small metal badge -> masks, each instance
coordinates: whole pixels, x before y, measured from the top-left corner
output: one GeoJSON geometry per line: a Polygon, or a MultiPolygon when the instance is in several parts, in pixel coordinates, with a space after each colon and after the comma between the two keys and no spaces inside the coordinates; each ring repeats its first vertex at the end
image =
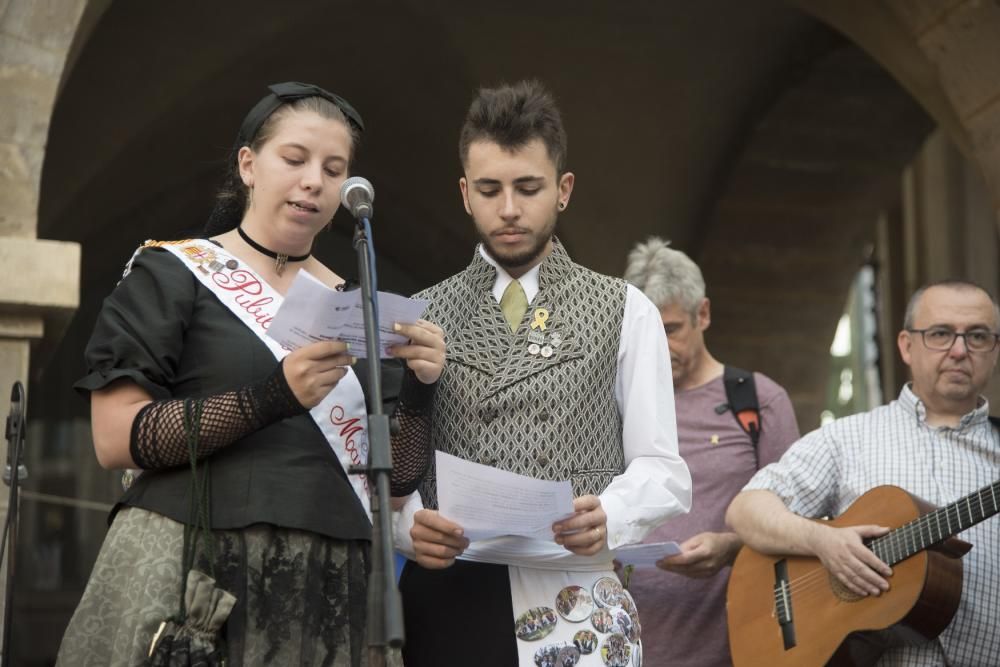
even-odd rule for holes
{"type": "Polygon", "coordinates": [[[540,348],[540,352],[541,356],[545,358],[550,358],[553,354],[553,349],[550,345],[546,345],[540,348]]]}
{"type": "Polygon", "coordinates": [[[212,250],[193,244],[191,245],[182,247],[182,251],[192,262],[196,264],[198,270],[207,276],[210,272],[204,268],[203,264],[213,262],[217,256],[212,250]]]}
{"type": "Polygon", "coordinates": [[[546,327],[546,322],[549,317],[549,311],[544,308],[538,308],[534,310],[533,321],[531,324],[531,329],[540,329],[540,331],[545,331],[546,327]]]}
{"type": "Polygon", "coordinates": [[[236,270],[239,266],[238,260],[233,259],[229,259],[225,264],[226,268],[232,270],[236,270]]]}
{"type": "Polygon", "coordinates": [[[554,347],[558,347],[562,342],[562,336],[557,332],[552,332],[549,337],[549,344],[554,347]]]}
{"type": "Polygon", "coordinates": [[[209,262],[209,269],[216,273],[220,271],[224,268],[224,265],[220,262],[214,259],[209,262]]]}
{"type": "Polygon", "coordinates": [[[528,331],[528,342],[537,344],[541,345],[545,343],[545,334],[540,332],[534,331],[528,331]]]}
{"type": "Polygon", "coordinates": [[[541,349],[539,345],[535,343],[532,343],[528,345],[527,351],[532,355],[538,355],[541,349]]]}

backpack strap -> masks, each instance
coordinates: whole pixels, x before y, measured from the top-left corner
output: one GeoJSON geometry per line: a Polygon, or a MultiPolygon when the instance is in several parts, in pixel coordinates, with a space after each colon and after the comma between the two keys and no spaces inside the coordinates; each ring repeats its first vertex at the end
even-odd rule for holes
{"type": "Polygon", "coordinates": [[[725,365],[723,377],[728,406],[743,430],[750,436],[753,446],[757,446],[762,426],[759,405],[754,378],[751,372],[733,366],[725,365]]]}

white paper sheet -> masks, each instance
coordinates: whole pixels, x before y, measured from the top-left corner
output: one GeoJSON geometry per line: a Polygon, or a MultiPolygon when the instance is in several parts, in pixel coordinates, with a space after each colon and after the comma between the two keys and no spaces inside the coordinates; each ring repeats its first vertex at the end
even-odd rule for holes
{"type": "Polygon", "coordinates": [[[636,567],[650,567],[663,558],[681,553],[681,548],[677,542],[664,542],[627,545],[619,548],[615,551],[615,558],[623,565],[632,565],[636,567]]]}
{"type": "Polygon", "coordinates": [[[466,537],[474,541],[500,536],[515,535],[550,541],[554,539],[551,525],[574,514],[571,481],[547,481],[516,474],[466,460],[438,451],[436,453],[438,507],[442,516],[462,526],[466,537]]]}
{"type": "MultiPolygon", "coordinates": [[[[325,340],[340,340],[349,343],[351,355],[360,358],[367,357],[364,330],[361,289],[342,292],[330,288],[304,270],[300,269],[266,333],[286,349],[294,350],[313,342],[325,340]]],[[[428,304],[427,300],[413,299],[389,293],[378,292],[378,317],[382,358],[388,358],[386,348],[390,345],[407,342],[407,338],[393,332],[394,323],[411,324],[421,316],[428,304]]]]}

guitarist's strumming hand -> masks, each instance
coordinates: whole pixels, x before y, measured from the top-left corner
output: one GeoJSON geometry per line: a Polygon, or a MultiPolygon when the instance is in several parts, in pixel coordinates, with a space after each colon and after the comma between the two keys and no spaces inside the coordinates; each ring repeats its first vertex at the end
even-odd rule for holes
{"type": "Polygon", "coordinates": [[[681,554],[664,558],[656,563],[657,567],[667,571],[693,578],[707,578],[713,576],[724,567],[731,565],[743,543],[735,533],[703,532],[692,537],[680,544],[681,554]]]}
{"type": "Polygon", "coordinates": [[[873,552],[864,545],[863,539],[881,536],[889,532],[889,528],[876,525],[862,525],[839,528],[815,523],[808,538],[809,545],[814,554],[832,574],[852,592],[860,596],[877,595],[889,590],[889,582],[885,579],[893,574],[891,568],[875,556],[873,552]]]}

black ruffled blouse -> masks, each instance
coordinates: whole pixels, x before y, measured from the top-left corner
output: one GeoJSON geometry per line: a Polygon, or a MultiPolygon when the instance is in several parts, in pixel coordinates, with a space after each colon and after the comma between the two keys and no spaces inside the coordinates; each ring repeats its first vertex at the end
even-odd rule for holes
{"type": "MultiPolygon", "coordinates": [[[[131,271],[105,301],[85,353],[89,373],[73,386],[84,393],[100,389],[119,378],[130,378],[156,399],[201,397],[233,390],[266,379],[278,363],[264,343],[217,299],[179,260],[160,248],[148,248],[137,254],[131,271]]],[[[239,529],[260,522],[314,532],[338,539],[370,539],[370,523],[333,451],[311,417],[307,414],[273,423],[210,456],[212,528],[239,529]]],[[[188,520],[189,466],[144,472],[115,505],[141,507],[183,522],[188,520]]],[[[385,381],[384,392],[390,401],[395,397],[398,381],[385,381]]],[[[360,379],[366,379],[362,370],[356,368],[360,379]]]]}

